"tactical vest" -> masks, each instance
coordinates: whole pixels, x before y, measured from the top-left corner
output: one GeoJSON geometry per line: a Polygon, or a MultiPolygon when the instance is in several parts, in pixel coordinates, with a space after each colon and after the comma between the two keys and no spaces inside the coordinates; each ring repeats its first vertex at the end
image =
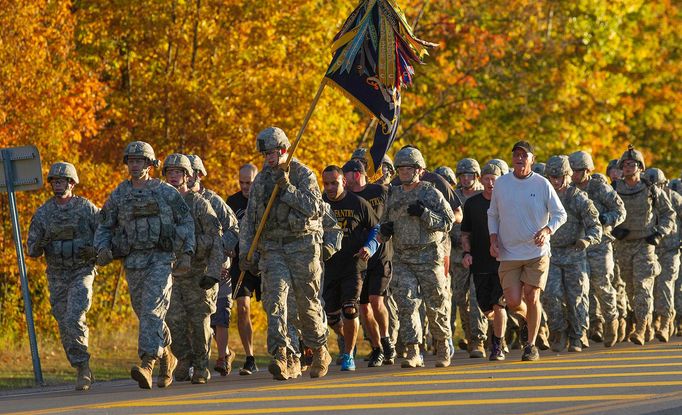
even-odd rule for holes
{"type": "Polygon", "coordinates": [[[550,245],[553,247],[563,247],[572,246],[585,235],[584,230],[584,225],[581,219],[581,214],[578,210],[576,196],[580,190],[573,186],[569,186],[564,194],[560,196],[561,201],[567,214],[567,219],[565,223],[556,230],[555,234],[550,237],[550,245]]]}
{"type": "Polygon", "coordinates": [[[53,201],[50,206],[49,219],[45,230],[50,242],[45,248],[46,259],[50,266],[56,268],[75,268],[93,264],[94,258],[81,258],[82,250],[87,247],[93,247],[94,233],[90,225],[93,220],[91,207],[86,199],[76,196],[65,207],[59,206],[53,201]]]}
{"type": "MultiPolygon", "coordinates": [[[[437,242],[443,240],[443,232],[439,231],[434,231],[427,228],[425,223],[418,217],[409,215],[407,211],[408,206],[419,201],[427,200],[428,193],[436,190],[431,183],[421,182],[419,186],[411,191],[405,192],[401,186],[389,188],[389,193],[387,198],[386,209],[388,212],[388,221],[393,222],[394,231],[394,235],[392,239],[396,250],[403,250],[413,248],[420,248],[437,242]]],[[[426,206],[431,210],[434,206],[426,206]]]]}
{"type": "Polygon", "coordinates": [[[627,214],[624,222],[619,226],[630,231],[624,240],[634,240],[644,238],[651,234],[654,223],[654,207],[656,202],[656,198],[655,194],[649,186],[644,182],[640,182],[633,188],[628,187],[623,180],[619,180],[614,183],[614,188],[624,203],[627,214]]]}

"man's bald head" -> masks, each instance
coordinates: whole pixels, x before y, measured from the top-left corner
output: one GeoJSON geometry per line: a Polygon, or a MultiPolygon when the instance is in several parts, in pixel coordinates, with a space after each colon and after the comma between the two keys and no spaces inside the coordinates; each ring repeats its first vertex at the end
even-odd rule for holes
{"type": "Polygon", "coordinates": [[[258,172],[258,168],[254,164],[248,163],[241,166],[239,170],[239,183],[240,189],[244,197],[248,198],[251,185],[256,176],[258,172]]]}

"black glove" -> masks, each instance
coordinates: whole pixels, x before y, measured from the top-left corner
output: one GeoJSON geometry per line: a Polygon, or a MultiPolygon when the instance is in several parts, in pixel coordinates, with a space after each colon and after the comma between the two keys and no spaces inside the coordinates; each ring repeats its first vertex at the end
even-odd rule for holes
{"type": "Polygon", "coordinates": [[[334,255],[335,251],[334,247],[333,247],[329,245],[324,245],[322,248],[322,253],[323,261],[327,261],[328,260],[334,255]]]}
{"type": "Polygon", "coordinates": [[[645,239],[648,244],[650,245],[657,246],[660,242],[662,238],[662,235],[658,232],[654,232],[654,233],[650,235],[645,239]]]}
{"type": "Polygon", "coordinates": [[[84,261],[90,261],[97,258],[98,254],[97,252],[93,246],[87,246],[83,247],[79,250],[78,255],[79,259],[83,260],[84,261]]]}
{"type": "Polygon", "coordinates": [[[288,186],[289,182],[289,179],[288,170],[283,170],[282,166],[279,167],[275,169],[274,168],[273,177],[274,179],[278,185],[280,189],[283,189],[288,186]]]}
{"type": "Polygon", "coordinates": [[[199,287],[205,290],[207,290],[212,288],[220,281],[210,276],[205,275],[202,278],[199,282],[199,287]]]}
{"type": "Polygon", "coordinates": [[[407,211],[409,215],[419,217],[423,214],[425,210],[425,205],[420,201],[418,201],[408,206],[407,211]]]}
{"type": "Polygon", "coordinates": [[[623,228],[619,226],[619,227],[614,228],[611,233],[616,239],[621,240],[622,240],[629,235],[630,231],[629,229],[623,228]]]}
{"type": "Polygon", "coordinates": [[[603,225],[607,223],[608,218],[606,214],[600,214],[598,218],[599,222],[603,225]]]}
{"type": "Polygon", "coordinates": [[[107,248],[103,248],[98,251],[96,260],[96,264],[100,266],[104,266],[112,262],[113,260],[113,255],[111,249],[107,248]]]}
{"type": "Polygon", "coordinates": [[[390,238],[394,233],[394,226],[393,222],[385,222],[387,223],[382,223],[380,226],[380,233],[383,237],[388,238],[390,238]]]}

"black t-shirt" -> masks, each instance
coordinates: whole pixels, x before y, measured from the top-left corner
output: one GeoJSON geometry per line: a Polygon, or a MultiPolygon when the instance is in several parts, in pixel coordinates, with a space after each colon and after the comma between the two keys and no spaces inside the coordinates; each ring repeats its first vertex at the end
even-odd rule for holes
{"type": "Polygon", "coordinates": [[[379,220],[371,206],[367,201],[351,192],[347,192],[345,197],[338,201],[331,201],[324,193],[323,200],[328,203],[336,216],[340,227],[343,231],[342,248],[336,253],[326,262],[326,266],[336,267],[354,272],[366,269],[366,263],[353,256],[364,246],[367,240],[370,230],[378,224],[379,220]]]}
{"type": "Polygon", "coordinates": [[[460,231],[470,233],[471,254],[473,258],[473,262],[471,268],[472,273],[476,274],[489,273],[497,273],[498,269],[499,263],[496,259],[490,255],[490,243],[488,227],[488,219],[487,212],[490,206],[490,200],[486,199],[481,192],[466,201],[463,208],[463,219],[460,231]]]}
{"type": "MultiPolygon", "coordinates": [[[[232,209],[236,216],[239,221],[243,217],[247,207],[248,203],[248,199],[243,195],[241,191],[238,192],[228,197],[226,201],[227,205],[232,209]]],[[[239,243],[235,248],[235,252],[236,254],[232,261],[230,269],[230,273],[237,276],[240,274],[239,263],[239,243]]]]}
{"type": "MultiPolygon", "coordinates": [[[[363,190],[355,193],[357,195],[366,200],[371,205],[375,212],[377,217],[380,219],[383,213],[388,192],[388,188],[385,186],[377,184],[367,184],[363,190]]],[[[390,241],[380,245],[376,253],[371,258],[368,264],[368,269],[372,269],[377,266],[383,266],[384,263],[391,260],[393,255],[392,244],[390,241]]]]}

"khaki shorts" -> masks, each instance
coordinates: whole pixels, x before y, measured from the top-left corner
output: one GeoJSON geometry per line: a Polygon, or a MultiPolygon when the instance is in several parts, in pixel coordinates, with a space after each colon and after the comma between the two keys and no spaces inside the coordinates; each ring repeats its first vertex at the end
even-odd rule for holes
{"type": "Polygon", "coordinates": [[[547,280],[550,260],[548,256],[542,256],[533,259],[525,260],[517,260],[501,261],[499,265],[498,273],[503,290],[516,286],[518,286],[522,283],[536,287],[544,290],[547,280]]]}

